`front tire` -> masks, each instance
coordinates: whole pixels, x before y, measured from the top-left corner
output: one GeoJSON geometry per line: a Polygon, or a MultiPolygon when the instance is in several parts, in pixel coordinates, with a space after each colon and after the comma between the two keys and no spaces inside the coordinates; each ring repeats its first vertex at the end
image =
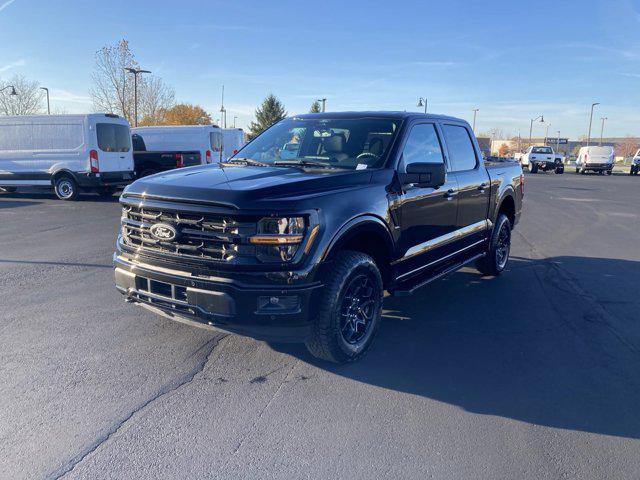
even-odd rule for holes
{"type": "Polygon", "coordinates": [[[377,333],[381,319],[383,295],[383,283],[379,269],[371,257],[363,253],[352,251],[344,251],[338,253],[324,279],[326,284],[320,294],[318,305],[319,310],[312,324],[311,336],[306,343],[307,348],[311,354],[320,359],[336,363],[344,363],[356,361],[364,355],[371,345],[377,333]]]}
{"type": "Polygon", "coordinates": [[[533,163],[530,163],[529,165],[529,169],[530,173],[535,174],[538,172],[538,165],[533,163]]]}
{"type": "Polygon", "coordinates": [[[608,170],[607,169],[606,174],[610,176],[611,174],[612,176],[612,170],[608,170]]]}
{"type": "Polygon", "coordinates": [[[78,196],[79,190],[77,183],[71,176],[67,175],[61,175],[54,180],[54,191],[57,197],[62,200],[68,201],[72,201],[76,200],[78,196]]]}
{"type": "Polygon", "coordinates": [[[495,276],[500,275],[505,268],[509,259],[511,236],[511,225],[510,221],[506,215],[500,213],[493,230],[486,256],[480,259],[477,263],[477,268],[482,274],[486,275],[495,276]]]}

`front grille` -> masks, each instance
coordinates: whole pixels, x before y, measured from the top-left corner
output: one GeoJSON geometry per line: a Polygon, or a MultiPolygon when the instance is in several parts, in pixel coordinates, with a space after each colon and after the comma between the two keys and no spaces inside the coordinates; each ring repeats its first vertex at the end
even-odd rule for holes
{"type": "Polygon", "coordinates": [[[255,246],[247,244],[247,238],[256,233],[256,222],[240,222],[228,216],[167,211],[158,209],[125,205],[122,211],[122,236],[124,244],[153,255],[174,255],[220,262],[233,262],[242,256],[255,256],[255,246]],[[178,234],[174,240],[164,240],[156,238],[150,233],[150,228],[157,223],[167,224],[175,228],[178,234]]]}

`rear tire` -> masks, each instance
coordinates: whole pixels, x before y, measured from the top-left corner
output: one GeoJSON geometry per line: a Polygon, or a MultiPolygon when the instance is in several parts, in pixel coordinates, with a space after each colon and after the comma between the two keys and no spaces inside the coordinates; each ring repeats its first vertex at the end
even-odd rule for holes
{"type": "Polygon", "coordinates": [[[533,163],[530,163],[529,165],[529,169],[530,173],[535,174],[538,172],[538,165],[533,163]]]}
{"type": "Polygon", "coordinates": [[[55,178],[54,183],[54,191],[57,197],[62,200],[69,201],[73,201],[77,199],[79,191],[77,183],[71,176],[67,175],[62,175],[55,178]]]}
{"type": "Polygon", "coordinates": [[[510,221],[506,215],[500,213],[493,230],[486,256],[477,261],[476,267],[482,274],[486,275],[495,276],[500,275],[505,268],[508,262],[510,252],[511,232],[511,225],[510,221]]]}
{"type": "Polygon", "coordinates": [[[363,253],[352,251],[344,251],[338,253],[324,279],[325,285],[320,293],[316,308],[319,310],[313,321],[310,338],[306,341],[306,347],[312,355],[320,359],[336,363],[344,363],[356,361],[364,355],[371,345],[378,331],[381,318],[383,295],[383,283],[379,269],[371,257],[363,253]]]}
{"type": "Polygon", "coordinates": [[[555,171],[556,174],[563,174],[564,172],[564,168],[556,168],[555,171]]]}
{"type": "Polygon", "coordinates": [[[612,170],[608,170],[607,169],[606,174],[610,176],[611,174],[612,176],[612,170]]]}
{"type": "Polygon", "coordinates": [[[3,187],[0,187],[0,191],[7,193],[14,193],[17,191],[17,187],[7,186],[3,187]]]}

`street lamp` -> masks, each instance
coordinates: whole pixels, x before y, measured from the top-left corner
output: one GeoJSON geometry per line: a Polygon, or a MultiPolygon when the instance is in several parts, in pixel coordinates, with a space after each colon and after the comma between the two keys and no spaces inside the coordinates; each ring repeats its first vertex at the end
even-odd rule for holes
{"type": "Polygon", "coordinates": [[[604,125],[605,121],[609,118],[605,117],[601,117],[602,124],[601,125],[600,141],[599,144],[601,147],[603,139],[603,133],[604,125]]]}
{"type": "Polygon", "coordinates": [[[151,73],[151,71],[141,69],[137,69],[129,67],[126,67],[125,70],[134,75],[134,119],[135,127],[139,126],[138,125],[137,101],[137,79],[139,74],[147,73],[151,73]]]}
{"type": "Polygon", "coordinates": [[[532,144],[532,129],[533,123],[539,119],[540,119],[540,123],[544,123],[544,119],[543,115],[538,116],[538,117],[531,119],[530,125],[529,142],[529,146],[533,145],[532,144]]]}
{"type": "Polygon", "coordinates": [[[478,108],[474,109],[473,110],[473,126],[472,130],[475,134],[476,119],[476,115],[479,110],[478,108]]]}
{"type": "Polygon", "coordinates": [[[49,116],[50,114],[50,108],[49,93],[49,89],[45,87],[40,87],[40,89],[42,89],[46,91],[47,105],[47,112],[49,116]]]}
{"type": "Polygon", "coordinates": [[[591,108],[590,118],[589,125],[588,136],[587,141],[587,145],[585,146],[589,146],[590,142],[590,139],[592,124],[593,111],[595,106],[601,104],[598,102],[594,102],[596,103],[592,103],[591,108]]]}
{"type": "Polygon", "coordinates": [[[321,110],[323,113],[325,112],[326,102],[327,99],[326,98],[316,99],[317,102],[321,102],[322,104],[321,110]]]}
{"type": "Polygon", "coordinates": [[[424,106],[424,111],[425,115],[427,113],[428,99],[426,98],[420,97],[417,104],[417,107],[421,107],[424,106]]]}
{"type": "Polygon", "coordinates": [[[547,143],[548,135],[549,131],[549,127],[552,125],[549,123],[547,123],[546,128],[545,138],[544,142],[546,146],[547,143]]]}
{"type": "Polygon", "coordinates": [[[556,148],[556,153],[559,149],[560,132],[561,131],[557,131],[557,135],[556,148]]]}
{"type": "Polygon", "coordinates": [[[18,95],[16,91],[14,86],[10,85],[7,86],[2,88],[0,91],[1,92],[7,89],[11,88],[11,90],[9,94],[10,95],[14,96],[18,95]]]}
{"type": "Polygon", "coordinates": [[[236,121],[238,117],[236,116],[234,116],[233,119],[233,128],[236,128],[236,121]]]}

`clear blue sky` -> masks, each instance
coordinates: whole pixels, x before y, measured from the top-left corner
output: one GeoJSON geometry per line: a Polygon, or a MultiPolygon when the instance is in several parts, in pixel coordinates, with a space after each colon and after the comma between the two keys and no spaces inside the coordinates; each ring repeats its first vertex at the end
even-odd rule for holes
{"type": "MultiPolygon", "coordinates": [[[[632,1],[472,1],[299,1],[100,1],[0,0],[0,80],[19,73],[52,89],[52,104],[70,112],[90,111],[89,87],[95,52],[104,45],[127,37],[141,66],[155,72],[175,88],[177,100],[201,104],[216,118],[220,105],[220,86],[225,83],[229,122],[238,114],[240,127],[248,124],[258,103],[271,91],[281,99],[290,113],[307,112],[312,99],[326,96],[328,110],[371,109],[415,110],[418,96],[428,96],[430,111],[472,119],[471,109],[479,107],[477,131],[498,127],[512,134],[528,135],[529,119],[542,113],[551,125],[549,134],[576,137],[587,132],[590,103],[600,101],[594,116],[598,135],[600,116],[608,117],[604,135],[640,134],[640,1],[632,1]]],[[[546,126],[537,124],[533,135],[544,135],[546,126]]]]}

